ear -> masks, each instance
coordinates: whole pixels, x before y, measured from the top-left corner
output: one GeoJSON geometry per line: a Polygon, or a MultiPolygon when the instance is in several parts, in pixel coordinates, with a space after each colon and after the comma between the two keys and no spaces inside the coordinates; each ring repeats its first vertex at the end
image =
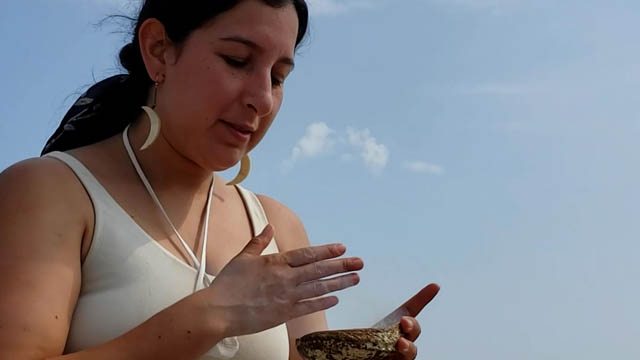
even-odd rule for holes
{"type": "Polygon", "coordinates": [[[144,21],[139,30],[138,34],[141,53],[148,75],[151,79],[155,81],[158,74],[166,74],[166,68],[168,63],[168,59],[173,56],[173,46],[166,33],[164,25],[158,20],[153,17],[144,21]]]}

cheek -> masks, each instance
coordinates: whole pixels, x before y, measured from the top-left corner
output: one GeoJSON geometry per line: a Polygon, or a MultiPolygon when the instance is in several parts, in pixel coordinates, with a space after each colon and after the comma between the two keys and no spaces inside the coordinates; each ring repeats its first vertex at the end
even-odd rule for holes
{"type": "Polygon", "coordinates": [[[172,86],[168,94],[171,107],[171,117],[182,123],[186,122],[200,126],[213,123],[218,116],[232,103],[234,97],[238,90],[237,81],[234,81],[234,76],[223,69],[218,69],[213,65],[203,65],[211,62],[211,58],[192,62],[184,62],[175,68],[172,74],[172,86]]]}

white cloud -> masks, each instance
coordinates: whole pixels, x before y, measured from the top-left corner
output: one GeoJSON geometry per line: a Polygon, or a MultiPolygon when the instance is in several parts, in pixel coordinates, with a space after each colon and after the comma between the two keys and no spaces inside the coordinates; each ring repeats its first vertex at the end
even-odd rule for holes
{"type": "Polygon", "coordinates": [[[412,161],[404,163],[404,167],[412,172],[421,173],[426,173],[436,175],[441,175],[444,173],[444,169],[438,165],[420,161],[412,161]]]}
{"type": "Polygon", "coordinates": [[[360,150],[360,154],[366,166],[375,173],[380,173],[388,163],[389,157],[389,153],[388,149],[384,144],[378,143],[376,139],[370,135],[369,129],[359,130],[352,128],[347,128],[348,143],[360,150]]]}
{"type": "Polygon", "coordinates": [[[297,143],[292,150],[291,157],[285,161],[285,166],[290,169],[298,159],[303,158],[309,158],[328,153],[333,147],[335,142],[332,137],[335,132],[323,122],[311,123],[307,128],[305,135],[299,139],[297,143]]]}
{"type": "Polygon", "coordinates": [[[389,151],[387,146],[378,142],[370,133],[368,129],[359,130],[351,127],[347,128],[346,131],[339,134],[328,126],[323,122],[318,122],[312,124],[307,127],[305,135],[297,141],[291,152],[291,156],[283,162],[283,170],[286,172],[292,169],[296,162],[305,158],[314,158],[323,155],[327,155],[336,156],[341,162],[350,162],[361,159],[366,167],[376,174],[379,174],[386,166],[389,160],[389,151]]]}
{"type": "Polygon", "coordinates": [[[334,141],[329,137],[335,132],[327,126],[324,122],[318,122],[310,125],[307,128],[306,134],[299,140],[293,151],[293,157],[296,158],[300,156],[307,157],[312,157],[327,152],[333,146],[334,141]]]}

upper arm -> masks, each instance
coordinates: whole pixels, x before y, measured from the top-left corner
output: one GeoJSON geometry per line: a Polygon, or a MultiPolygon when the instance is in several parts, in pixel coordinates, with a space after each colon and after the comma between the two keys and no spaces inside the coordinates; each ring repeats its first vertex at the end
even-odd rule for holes
{"type": "Polygon", "coordinates": [[[79,182],[66,166],[53,159],[30,159],[17,164],[0,173],[0,256],[0,283],[2,287],[0,294],[0,358],[23,359],[34,359],[63,354],[70,322],[80,288],[80,251],[83,233],[86,227],[80,212],[85,209],[77,209],[78,191],[70,193],[69,189],[77,189],[79,182]]]}
{"type": "MultiPolygon", "coordinates": [[[[270,223],[275,227],[275,238],[280,252],[284,252],[296,249],[310,246],[309,240],[303,225],[295,213],[281,203],[273,199],[263,195],[258,195],[260,201],[264,208],[270,223]]],[[[298,354],[295,348],[295,339],[312,332],[326,330],[328,329],[326,318],[324,311],[314,313],[291,320],[286,323],[289,336],[290,354],[290,359],[301,359],[298,354]]]]}

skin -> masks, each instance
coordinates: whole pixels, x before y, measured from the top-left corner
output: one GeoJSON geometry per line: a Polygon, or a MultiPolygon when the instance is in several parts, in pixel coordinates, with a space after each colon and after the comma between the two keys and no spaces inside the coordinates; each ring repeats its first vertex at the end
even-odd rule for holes
{"type": "MultiPolygon", "coordinates": [[[[161,132],[156,141],[145,151],[138,151],[150,129],[144,117],[134,121],[128,136],[139,161],[161,202],[181,234],[197,255],[201,250],[201,220],[212,172],[229,168],[255,147],[265,135],[282,104],[285,79],[292,69],[298,21],[293,5],[275,9],[259,1],[247,0],[196,30],[182,44],[173,44],[168,38],[161,23],[153,19],[147,20],[140,29],[140,45],[149,77],[160,80],[156,111],[162,120],[161,132]],[[226,121],[254,129],[248,141],[239,141],[230,135],[226,121]]],[[[0,280],[7,291],[0,299],[0,347],[17,358],[42,358],[63,353],[69,324],[79,292],[82,264],[91,245],[94,223],[92,204],[80,182],[67,167],[54,159],[38,158],[18,163],[0,174],[0,226],[0,280]],[[40,282],[43,273],[50,275],[47,282],[40,282]]],[[[268,240],[274,227],[280,254],[265,264],[257,249],[243,203],[233,187],[223,186],[224,180],[216,176],[216,185],[212,202],[209,245],[207,251],[207,273],[218,275],[212,288],[251,278],[244,273],[252,268],[270,274],[271,269],[278,266],[299,277],[310,267],[295,261],[310,245],[304,227],[296,215],[284,205],[266,196],[260,198],[271,224],[263,238],[268,240]]],[[[157,214],[155,206],[137,176],[122,145],[121,134],[99,143],[69,151],[87,167],[120,205],[159,244],[190,265],[191,260],[176,238],[157,214]]],[[[408,301],[413,311],[401,323],[406,336],[397,343],[402,359],[415,359],[417,350],[413,342],[421,332],[415,316],[436,293],[428,293],[408,301]]],[[[310,332],[328,329],[324,311],[317,312],[286,321],[290,342],[290,359],[300,359],[294,348],[295,339],[310,332]]],[[[360,270],[364,266],[360,258],[332,259],[345,253],[334,245],[314,248],[316,252],[328,254],[321,259],[328,275],[360,270]]],[[[333,291],[358,283],[357,275],[341,275],[326,286],[333,291]]],[[[326,297],[314,303],[318,311],[335,305],[335,301],[326,297]]],[[[237,328],[246,331],[250,325],[238,321],[237,328]]],[[[230,318],[241,319],[241,313],[230,318]]],[[[283,282],[273,277],[274,284],[283,282]]]]}

